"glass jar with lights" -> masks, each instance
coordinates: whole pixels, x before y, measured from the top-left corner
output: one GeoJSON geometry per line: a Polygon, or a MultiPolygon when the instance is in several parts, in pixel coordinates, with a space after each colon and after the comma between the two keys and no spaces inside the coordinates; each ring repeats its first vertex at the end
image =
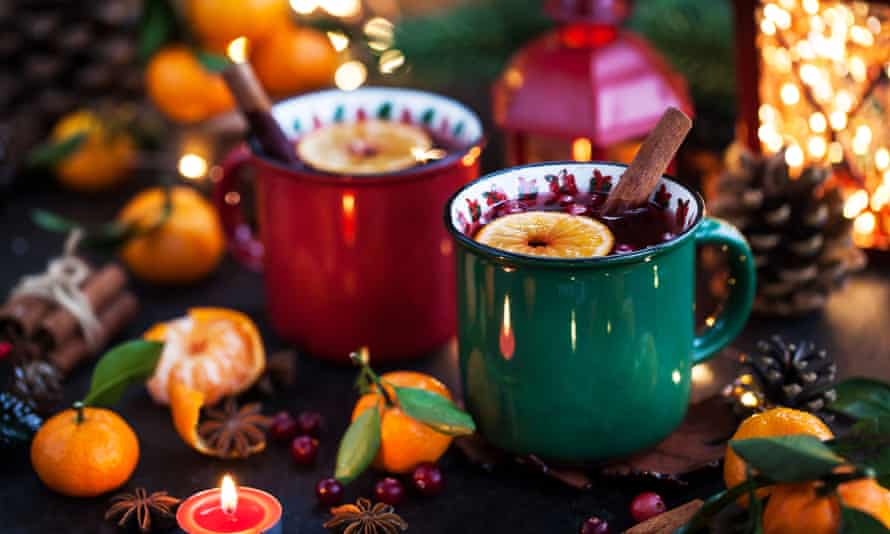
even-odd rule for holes
{"type": "Polygon", "coordinates": [[[565,160],[605,160],[627,162],[632,159],[642,139],[654,126],[668,106],[676,107],[691,115],[692,107],[685,81],[669,68],[665,60],[641,37],[619,27],[630,14],[631,0],[547,0],[545,9],[559,24],[555,30],[532,41],[515,55],[493,87],[493,109],[496,123],[506,134],[506,164],[511,165],[540,161],[565,160]]]}
{"type": "Polygon", "coordinates": [[[740,71],[739,106],[741,130],[750,149],[771,155],[783,150],[792,175],[798,175],[807,165],[832,166],[836,180],[846,193],[844,216],[854,220],[854,241],[861,247],[890,249],[890,67],[890,3],[883,1],[845,0],[736,0],[737,67],[740,71]]]}

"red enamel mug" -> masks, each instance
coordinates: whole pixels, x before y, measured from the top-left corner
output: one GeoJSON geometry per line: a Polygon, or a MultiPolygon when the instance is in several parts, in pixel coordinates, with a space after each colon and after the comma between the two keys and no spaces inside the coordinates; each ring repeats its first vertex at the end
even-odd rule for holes
{"type": "Polygon", "coordinates": [[[479,175],[479,156],[484,142],[481,122],[475,113],[453,99],[414,90],[390,88],[365,88],[348,92],[333,90],[303,95],[278,103],[272,113],[289,137],[297,142],[302,134],[334,123],[374,118],[415,124],[439,139],[448,139],[449,149],[445,157],[395,173],[354,176],[326,173],[304,166],[286,167],[241,145],[224,160],[222,177],[215,185],[214,197],[233,255],[244,264],[264,272],[268,316],[277,334],[314,356],[346,363],[350,352],[366,344],[377,362],[420,356],[444,344],[456,332],[455,268],[451,241],[439,217],[450,194],[479,175]],[[238,169],[246,165],[254,169],[259,235],[257,240],[241,212],[238,169]]]}

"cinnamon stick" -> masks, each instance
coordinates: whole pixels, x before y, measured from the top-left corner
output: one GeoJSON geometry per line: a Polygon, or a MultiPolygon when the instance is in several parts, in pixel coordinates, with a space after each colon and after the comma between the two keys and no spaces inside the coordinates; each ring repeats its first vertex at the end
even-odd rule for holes
{"type": "Polygon", "coordinates": [[[704,504],[702,500],[697,499],[658,515],[631,528],[625,531],[625,534],[671,534],[676,530],[689,522],[692,518],[704,504]]]}
{"type": "MultiPolygon", "coordinates": [[[[101,344],[105,345],[135,317],[138,311],[138,301],[134,295],[127,290],[120,294],[99,312],[98,319],[103,328],[101,344]]],[[[72,337],[48,355],[48,360],[58,368],[65,375],[87,358],[93,356],[82,335],[72,337]]]]}
{"type": "Polygon", "coordinates": [[[294,146],[288,139],[271,113],[271,102],[258,80],[250,64],[245,62],[236,62],[226,68],[222,74],[224,80],[248,123],[249,130],[264,152],[270,157],[282,163],[289,164],[296,164],[298,160],[294,146]]]}
{"type": "Polygon", "coordinates": [[[628,210],[645,204],[654,190],[692,126],[691,119],[680,110],[670,107],[665,112],[657,124],[644,141],[633,160],[624,173],[618,183],[609,194],[602,213],[607,216],[618,216],[628,210]]]}
{"type": "MultiPolygon", "coordinates": [[[[121,265],[110,263],[88,277],[81,289],[86,299],[92,308],[97,313],[122,292],[127,282],[127,276],[121,265]]],[[[79,321],[66,309],[57,307],[43,318],[34,334],[34,340],[40,347],[49,352],[62,345],[79,331],[79,321]]]]}
{"type": "Polygon", "coordinates": [[[41,298],[29,295],[19,295],[11,298],[0,310],[0,332],[9,332],[9,335],[17,338],[28,337],[32,335],[51,308],[51,303],[41,298]]]}

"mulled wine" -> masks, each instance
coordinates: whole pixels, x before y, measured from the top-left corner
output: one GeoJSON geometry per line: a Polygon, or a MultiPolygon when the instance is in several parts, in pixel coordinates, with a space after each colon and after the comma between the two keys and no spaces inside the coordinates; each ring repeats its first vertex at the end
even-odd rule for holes
{"type": "Polygon", "coordinates": [[[477,241],[503,250],[530,255],[569,258],[577,258],[628,253],[671,240],[682,230],[682,217],[653,201],[641,207],[628,210],[618,216],[603,216],[602,209],[608,193],[592,193],[579,191],[574,193],[544,192],[518,199],[497,199],[484,210],[471,233],[477,241]],[[536,212],[543,213],[539,216],[527,216],[536,212]]]}

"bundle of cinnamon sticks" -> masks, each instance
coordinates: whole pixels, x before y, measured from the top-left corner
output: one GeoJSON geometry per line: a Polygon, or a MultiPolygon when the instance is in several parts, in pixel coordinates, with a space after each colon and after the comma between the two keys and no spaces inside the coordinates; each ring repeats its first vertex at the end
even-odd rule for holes
{"type": "Polygon", "coordinates": [[[101,327],[98,343],[91,347],[85,338],[77,318],[66,309],[48,300],[30,295],[12,295],[0,309],[0,339],[12,342],[27,340],[35,345],[43,355],[65,375],[86,359],[95,356],[95,347],[105,346],[138,313],[138,300],[127,288],[127,274],[119,264],[109,263],[98,269],[94,269],[79,287],[91,307],[101,327]]]}

